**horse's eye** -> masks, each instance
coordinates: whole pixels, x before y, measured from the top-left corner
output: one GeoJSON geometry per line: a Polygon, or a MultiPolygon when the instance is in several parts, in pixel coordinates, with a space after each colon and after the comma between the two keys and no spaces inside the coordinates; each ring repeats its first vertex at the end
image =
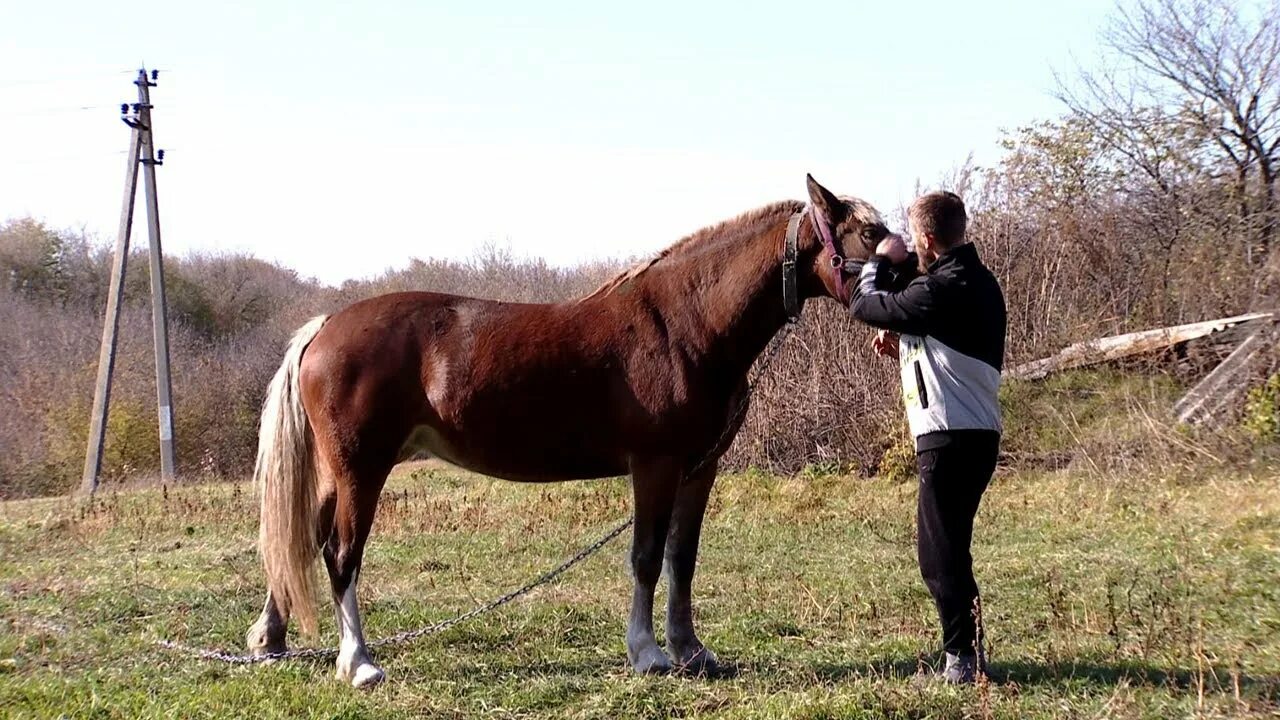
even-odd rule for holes
{"type": "Polygon", "coordinates": [[[878,241],[888,234],[886,229],[881,226],[875,225],[863,227],[861,234],[863,240],[869,244],[878,241]]]}

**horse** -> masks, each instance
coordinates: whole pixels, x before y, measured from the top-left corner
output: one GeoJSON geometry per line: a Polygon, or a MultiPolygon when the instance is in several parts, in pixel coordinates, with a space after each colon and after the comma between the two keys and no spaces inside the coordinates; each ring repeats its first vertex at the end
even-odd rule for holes
{"type": "Polygon", "coordinates": [[[861,199],[835,195],[810,177],[806,177],[809,202],[778,202],[694,233],[583,297],[554,304],[521,304],[430,292],[402,292],[373,297],[307,323],[295,333],[270,384],[262,411],[254,477],[260,498],[260,549],[268,585],[265,607],[245,638],[251,651],[259,655],[285,651],[287,622],[295,617],[308,635],[316,630],[316,560],[323,556],[341,633],[335,676],[359,688],[374,685],[385,678],[365,645],[355,591],[382,486],[397,461],[423,449],[451,464],[492,477],[533,484],[631,475],[634,525],[630,560],[634,586],[625,640],[629,664],[637,673],[715,673],[718,661],[700,640],[693,625],[692,584],[705,507],[722,457],[740,427],[752,362],[808,299],[824,297],[847,303],[853,280],[844,263],[865,258],[888,232],[876,208],[861,199]],[[669,586],[665,653],[654,638],[652,601],[665,559],[669,586]]]}

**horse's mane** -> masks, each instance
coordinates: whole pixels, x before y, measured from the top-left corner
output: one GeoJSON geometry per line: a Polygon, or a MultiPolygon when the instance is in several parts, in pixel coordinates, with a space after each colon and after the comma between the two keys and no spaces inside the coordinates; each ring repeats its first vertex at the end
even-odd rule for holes
{"type": "Polygon", "coordinates": [[[661,251],[653,257],[621,272],[589,294],[582,297],[581,301],[606,295],[639,276],[664,259],[687,254],[721,239],[750,237],[759,233],[763,227],[776,221],[777,215],[794,213],[805,207],[803,202],[788,200],[774,203],[742,214],[736,217],[703,229],[683,238],[661,251]]]}

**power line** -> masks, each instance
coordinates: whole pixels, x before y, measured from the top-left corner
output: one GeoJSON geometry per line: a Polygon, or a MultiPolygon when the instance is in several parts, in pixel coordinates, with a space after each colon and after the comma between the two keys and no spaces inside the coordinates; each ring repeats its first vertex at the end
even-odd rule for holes
{"type": "MultiPolygon", "coordinates": [[[[87,71],[77,71],[51,74],[45,73],[33,73],[29,79],[12,79],[0,80],[0,90],[15,88],[40,87],[52,87],[64,85],[76,81],[97,81],[118,80],[120,75],[129,75],[137,73],[137,69],[113,71],[109,70],[87,71]]],[[[166,74],[173,73],[171,69],[158,69],[166,74]]]]}
{"type": "Polygon", "coordinates": [[[52,162],[98,160],[124,155],[128,151],[98,151],[100,152],[54,155],[44,155],[27,159],[18,160],[6,159],[3,164],[8,167],[16,167],[38,165],[44,165],[52,162]]]}
{"type": "Polygon", "coordinates": [[[70,113],[104,109],[115,106],[101,105],[84,105],[82,106],[59,107],[49,108],[32,109],[23,112],[11,113],[10,117],[24,117],[55,114],[70,113]]]}
{"type": "MultiPolygon", "coordinates": [[[[102,151],[53,155],[44,155],[22,159],[4,159],[3,164],[8,167],[12,167],[41,164],[46,164],[52,162],[86,160],[102,160],[106,158],[114,158],[125,154],[129,151],[123,150],[116,151],[102,151]]],[[[177,149],[167,147],[163,149],[166,155],[177,149]]]]}
{"type": "MultiPolygon", "coordinates": [[[[86,111],[92,111],[114,109],[118,109],[120,104],[96,104],[90,105],[56,107],[34,108],[21,112],[9,113],[8,117],[27,117],[60,114],[68,114],[86,111]]],[[[164,110],[172,110],[181,106],[171,103],[165,103],[164,110]]]]}
{"type": "Polygon", "coordinates": [[[131,70],[123,71],[88,71],[70,72],[57,74],[35,73],[27,79],[12,79],[0,82],[0,89],[6,89],[20,87],[50,87],[77,80],[97,80],[118,79],[119,75],[132,73],[137,71],[131,70]]]}

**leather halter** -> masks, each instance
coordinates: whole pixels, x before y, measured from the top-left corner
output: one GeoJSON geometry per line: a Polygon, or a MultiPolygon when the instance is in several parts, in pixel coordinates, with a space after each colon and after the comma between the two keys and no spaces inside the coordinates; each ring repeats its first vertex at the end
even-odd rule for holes
{"type": "Polygon", "coordinates": [[[785,237],[782,268],[784,308],[789,322],[796,322],[800,314],[800,301],[798,293],[798,280],[796,267],[798,255],[798,237],[802,219],[807,215],[816,234],[824,246],[831,254],[830,264],[837,300],[846,305],[849,301],[845,280],[848,269],[846,261],[835,245],[831,229],[819,220],[816,210],[810,205],[792,215],[789,221],[785,237]]]}
{"type": "Polygon", "coordinates": [[[796,266],[798,251],[797,246],[800,223],[805,214],[805,210],[800,210],[790,217],[785,237],[782,270],[784,308],[789,322],[794,323],[798,321],[800,312],[796,266]]]}

